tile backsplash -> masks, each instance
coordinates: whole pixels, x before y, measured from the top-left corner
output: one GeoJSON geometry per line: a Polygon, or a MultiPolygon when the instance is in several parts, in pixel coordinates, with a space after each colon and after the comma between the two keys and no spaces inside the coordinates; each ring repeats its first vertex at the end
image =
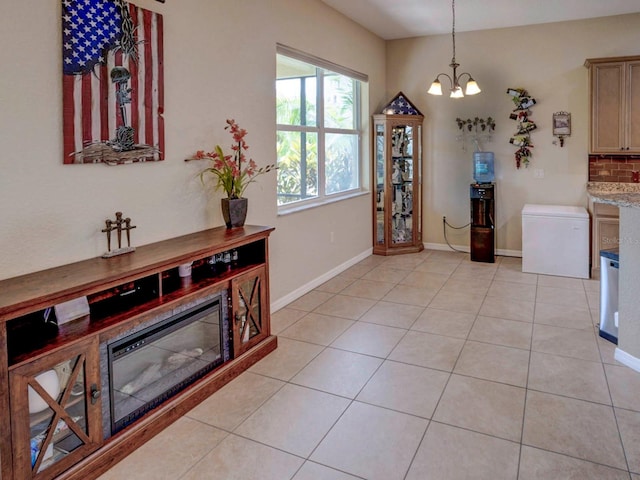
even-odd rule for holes
{"type": "Polygon", "coordinates": [[[594,182],[608,182],[631,183],[637,183],[640,174],[634,174],[631,172],[640,172],[640,155],[589,155],[589,181],[594,182]]]}

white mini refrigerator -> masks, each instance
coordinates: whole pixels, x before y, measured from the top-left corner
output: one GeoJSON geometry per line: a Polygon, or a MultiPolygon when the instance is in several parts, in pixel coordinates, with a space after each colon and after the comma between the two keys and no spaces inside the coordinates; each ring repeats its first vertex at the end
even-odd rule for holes
{"type": "Polygon", "coordinates": [[[589,278],[589,216],[585,208],[572,206],[526,204],[522,211],[522,272],[581,278],[589,278]]]}

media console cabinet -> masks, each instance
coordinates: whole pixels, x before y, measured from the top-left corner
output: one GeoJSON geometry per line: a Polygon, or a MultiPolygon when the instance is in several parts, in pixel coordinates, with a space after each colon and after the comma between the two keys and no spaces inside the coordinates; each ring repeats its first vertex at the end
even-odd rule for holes
{"type": "Polygon", "coordinates": [[[0,454],[2,479],[94,479],[278,346],[276,337],[270,334],[268,267],[268,239],[273,227],[247,226],[233,229],[215,228],[139,247],[134,252],[106,259],[96,258],[0,281],[0,454]],[[66,309],[80,308],[79,319],[62,312],[66,309]]]}

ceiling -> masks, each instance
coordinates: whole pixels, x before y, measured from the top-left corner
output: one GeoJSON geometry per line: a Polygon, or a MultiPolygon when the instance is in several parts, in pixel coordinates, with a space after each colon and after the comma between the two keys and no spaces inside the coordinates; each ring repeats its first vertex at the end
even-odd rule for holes
{"type": "MultiPolygon", "coordinates": [[[[456,31],[470,31],[583,19],[640,12],[640,0],[458,0],[455,6],[456,18],[456,31]]],[[[452,5],[450,0],[321,0],[325,3],[386,40],[447,33],[451,32],[452,22],[452,5]]]]}

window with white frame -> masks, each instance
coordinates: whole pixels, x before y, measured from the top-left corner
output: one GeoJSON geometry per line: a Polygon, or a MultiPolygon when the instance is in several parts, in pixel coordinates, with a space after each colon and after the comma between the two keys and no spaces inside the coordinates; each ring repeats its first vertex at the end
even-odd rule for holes
{"type": "Polygon", "coordinates": [[[277,56],[276,94],[277,100],[276,116],[277,126],[277,195],[279,210],[315,205],[343,197],[360,191],[362,170],[361,91],[361,82],[367,80],[366,76],[279,45],[277,56]]]}

